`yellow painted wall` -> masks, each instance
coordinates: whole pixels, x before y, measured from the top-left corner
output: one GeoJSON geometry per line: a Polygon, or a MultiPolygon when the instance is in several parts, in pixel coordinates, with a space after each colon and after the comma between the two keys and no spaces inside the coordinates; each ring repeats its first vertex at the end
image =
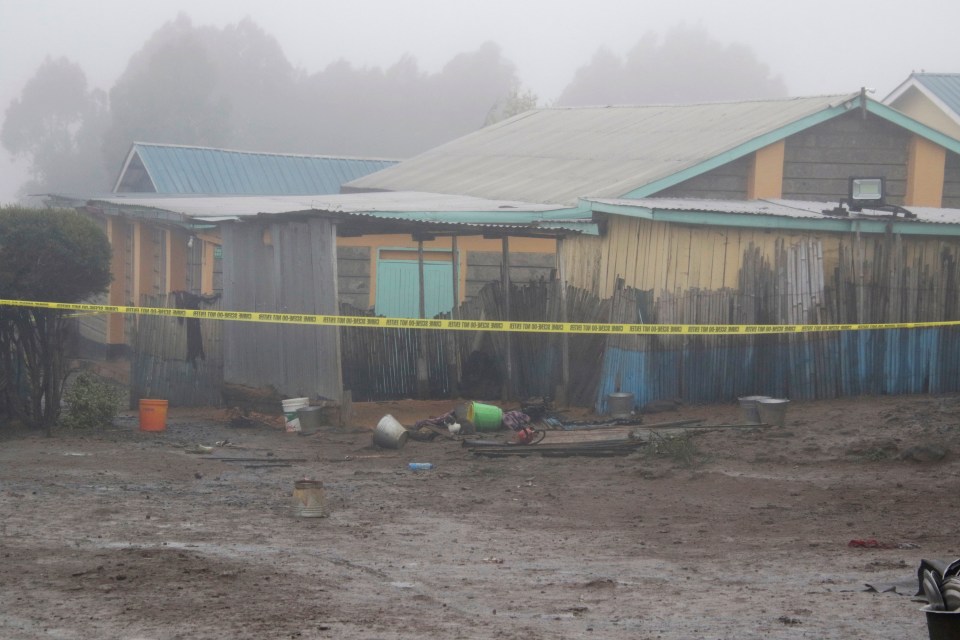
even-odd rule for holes
{"type": "Polygon", "coordinates": [[[747,199],[781,198],[784,168],[785,141],[781,140],[755,152],[748,177],[747,192],[747,199]]]}
{"type": "MultiPolygon", "coordinates": [[[[602,299],[613,295],[617,277],[623,278],[626,286],[652,291],[655,300],[666,294],[680,295],[692,290],[715,291],[722,289],[739,289],[745,251],[752,246],[760,250],[760,255],[772,264],[776,262],[777,241],[781,238],[787,248],[812,240],[822,247],[823,263],[823,284],[829,285],[832,275],[839,264],[842,247],[849,272],[861,271],[863,285],[878,284],[901,291],[901,295],[917,297],[916,287],[909,284],[902,290],[897,283],[889,282],[890,272],[877,266],[881,260],[898,260],[901,267],[909,267],[913,277],[939,272],[942,253],[946,249],[957,255],[960,251],[960,240],[922,236],[885,236],[876,234],[791,232],[675,224],[611,215],[605,237],[571,236],[563,242],[563,261],[568,282],[577,287],[596,290],[602,299]]],[[[907,317],[890,317],[890,321],[911,321],[938,316],[943,310],[918,308],[908,300],[905,306],[907,317]]]]}
{"type": "MultiPolygon", "coordinates": [[[[395,249],[416,250],[419,243],[408,234],[386,234],[337,238],[337,246],[370,247],[370,294],[369,305],[374,306],[376,291],[376,263],[379,249],[395,249]]],[[[460,301],[465,299],[467,275],[467,256],[469,252],[502,252],[502,243],[500,239],[487,239],[480,236],[459,236],[457,240],[460,301]]],[[[556,243],[555,239],[539,238],[511,237],[509,241],[510,253],[556,253],[556,243]]],[[[424,241],[425,259],[450,261],[451,237],[439,237],[433,240],[424,241]]],[[[395,257],[411,259],[409,252],[396,252],[395,257]]],[[[386,252],[382,257],[389,257],[391,252],[386,252]]]]}
{"type": "MultiPolygon", "coordinates": [[[[123,300],[123,261],[122,238],[114,234],[110,237],[114,252],[114,262],[111,266],[115,283],[111,288],[111,301],[115,304],[140,303],[140,295],[156,293],[159,279],[154,271],[157,250],[166,250],[166,272],[167,292],[186,289],[186,243],[189,233],[178,229],[164,226],[155,227],[151,223],[110,218],[110,229],[119,229],[128,224],[134,225],[133,242],[133,301],[123,300]],[[167,247],[162,248],[155,246],[153,235],[155,228],[165,229],[168,235],[167,247]]],[[[337,245],[367,247],[371,248],[371,306],[376,289],[376,270],[377,250],[382,248],[403,249],[394,255],[387,252],[383,257],[410,259],[411,255],[408,250],[417,250],[418,244],[408,233],[337,238],[337,245]]],[[[458,246],[461,300],[466,289],[467,255],[470,251],[501,252],[502,246],[500,239],[486,239],[481,236],[462,236],[457,239],[458,246]]],[[[214,251],[221,243],[219,229],[195,235],[203,244],[203,258],[201,276],[201,294],[214,293],[214,251]]],[[[556,253],[555,239],[515,237],[510,239],[510,253],[556,253]]],[[[427,260],[450,260],[451,239],[446,236],[423,242],[427,260]]],[[[123,327],[121,321],[115,331],[117,339],[122,342],[123,327]]]]}
{"type": "Polygon", "coordinates": [[[221,245],[221,237],[219,228],[202,233],[196,234],[197,239],[203,243],[200,291],[201,295],[212,295],[214,292],[214,268],[215,260],[214,253],[217,247],[221,245]]]}
{"type": "Polygon", "coordinates": [[[946,157],[946,149],[915,134],[910,140],[907,173],[907,187],[903,205],[910,206],[941,207],[944,184],[944,172],[946,157]]]}
{"type": "Polygon", "coordinates": [[[960,138],[960,125],[918,90],[911,88],[889,105],[920,122],[945,133],[955,138],[960,138]]]}
{"type": "MultiPolygon", "coordinates": [[[[112,251],[110,267],[112,278],[109,288],[109,305],[126,306],[128,302],[125,293],[125,263],[128,222],[110,216],[107,220],[107,233],[112,251]]],[[[125,317],[121,314],[109,314],[107,321],[106,340],[107,344],[125,344],[125,317]]]]}
{"type": "Polygon", "coordinates": [[[166,268],[166,275],[167,291],[160,293],[167,293],[171,291],[184,291],[187,287],[186,273],[187,269],[187,243],[189,235],[186,231],[178,229],[170,229],[168,233],[168,241],[165,249],[167,253],[165,264],[166,268]]]}
{"type": "Polygon", "coordinates": [[[142,304],[142,295],[153,295],[156,281],[154,270],[156,253],[157,248],[153,239],[153,228],[149,223],[133,222],[133,282],[132,301],[135,306],[142,304]]]}

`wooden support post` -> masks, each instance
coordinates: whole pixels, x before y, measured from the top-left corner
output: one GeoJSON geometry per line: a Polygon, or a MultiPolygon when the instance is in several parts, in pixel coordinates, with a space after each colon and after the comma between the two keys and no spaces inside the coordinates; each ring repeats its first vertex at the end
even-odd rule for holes
{"type": "MultiPolygon", "coordinates": [[[[417,390],[419,399],[426,399],[429,392],[429,377],[427,363],[427,343],[428,337],[425,330],[421,330],[418,337],[419,351],[417,362],[417,390]]],[[[419,319],[425,319],[425,290],[424,267],[424,256],[423,241],[421,237],[418,241],[419,305],[419,319]]]]}
{"type": "MultiPolygon", "coordinates": [[[[557,406],[564,407],[568,406],[569,370],[569,334],[565,332],[561,336],[561,379],[554,395],[554,401],[557,406]]],[[[564,238],[557,238],[556,257],[557,269],[560,291],[560,322],[564,323],[568,322],[566,288],[566,278],[563,252],[564,238]]]]}
{"type": "MultiPolygon", "coordinates": [[[[107,222],[107,231],[112,250],[111,267],[112,280],[109,286],[109,305],[128,306],[132,301],[128,299],[126,291],[127,282],[125,277],[128,251],[128,224],[117,217],[108,217],[107,222]]],[[[107,315],[106,345],[108,357],[112,355],[111,351],[123,349],[126,342],[125,328],[126,324],[124,315],[116,313],[107,315]]]]}
{"type": "MultiPolygon", "coordinates": [[[[504,321],[508,323],[511,319],[511,296],[509,244],[509,237],[505,236],[502,239],[502,261],[501,286],[504,302],[504,321]]],[[[507,331],[504,335],[505,339],[505,378],[500,398],[505,401],[512,399],[514,388],[512,357],[512,345],[511,332],[507,331]]]]}
{"type": "MultiPolygon", "coordinates": [[[[447,350],[447,359],[448,379],[450,386],[450,393],[453,398],[459,397],[459,341],[456,331],[448,331],[446,344],[447,350]]],[[[451,261],[453,306],[451,310],[451,319],[459,319],[459,306],[460,302],[459,289],[459,279],[460,275],[458,251],[458,239],[455,233],[451,237],[451,261]]]]}
{"type": "MultiPolygon", "coordinates": [[[[343,370],[341,330],[336,327],[335,332],[336,339],[335,344],[336,366],[337,377],[336,386],[339,393],[339,400],[341,404],[340,419],[340,426],[348,426],[352,421],[352,391],[343,389],[343,370]]],[[[325,249],[333,256],[332,265],[334,269],[331,285],[335,313],[341,313],[339,290],[339,263],[337,255],[337,224],[331,224],[329,237],[325,249]]],[[[315,281],[320,281],[320,273],[315,275],[315,281]]],[[[317,314],[321,312],[318,304],[317,314]]]]}

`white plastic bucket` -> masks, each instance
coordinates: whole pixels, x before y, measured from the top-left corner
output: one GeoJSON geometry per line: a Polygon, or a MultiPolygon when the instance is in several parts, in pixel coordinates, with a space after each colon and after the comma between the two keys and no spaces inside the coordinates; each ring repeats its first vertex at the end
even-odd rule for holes
{"type": "Polygon", "coordinates": [[[305,408],[309,406],[309,397],[295,398],[282,400],[283,411],[285,418],[287,432],[299,432],[301,429],[300,421],[297,412],[300,408],[305,408]]]}

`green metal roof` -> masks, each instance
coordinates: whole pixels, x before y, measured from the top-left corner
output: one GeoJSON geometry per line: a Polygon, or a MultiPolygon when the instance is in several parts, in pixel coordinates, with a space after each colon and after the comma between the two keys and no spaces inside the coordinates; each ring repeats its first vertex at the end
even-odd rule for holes
{"type": "Polygon", "coordinates": [[[199,147],[136,142],[132,146],[114,189],[118,193],[147,193],[193,195],[319,195],[339,193],[341,184],[394,165],[396,160],[352,158],[251,152],[199,147]]]}
{"type": "Polygon", "coordinates": [[[922,84],[927,88],[943,102],[951,110],[956,114],[960,115],[960,74],[954,73],[920,73],[914,75],[918,82],[922,84]]]}
{"type": "Polygon", "coordinates": [[[919,92],[936,105],[951,120],[960,123],[960,73],[913,73],[882,101],[886,104],[897,104],[902,96],[912,91],[919,92]]]}

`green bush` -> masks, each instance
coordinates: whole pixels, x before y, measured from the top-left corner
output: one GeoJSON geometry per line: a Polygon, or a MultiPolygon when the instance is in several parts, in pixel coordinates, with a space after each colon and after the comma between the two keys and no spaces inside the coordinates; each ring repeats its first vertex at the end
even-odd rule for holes
{"type": "Polygon", "coordinates": [[[75,429],[89,429],[100,428],[110,425],[120,410],[123,402],[122,393],[118,389],[88,373],[80,373],[63,396],[68,409],[59,422],[65,427],[75,429]]]}

